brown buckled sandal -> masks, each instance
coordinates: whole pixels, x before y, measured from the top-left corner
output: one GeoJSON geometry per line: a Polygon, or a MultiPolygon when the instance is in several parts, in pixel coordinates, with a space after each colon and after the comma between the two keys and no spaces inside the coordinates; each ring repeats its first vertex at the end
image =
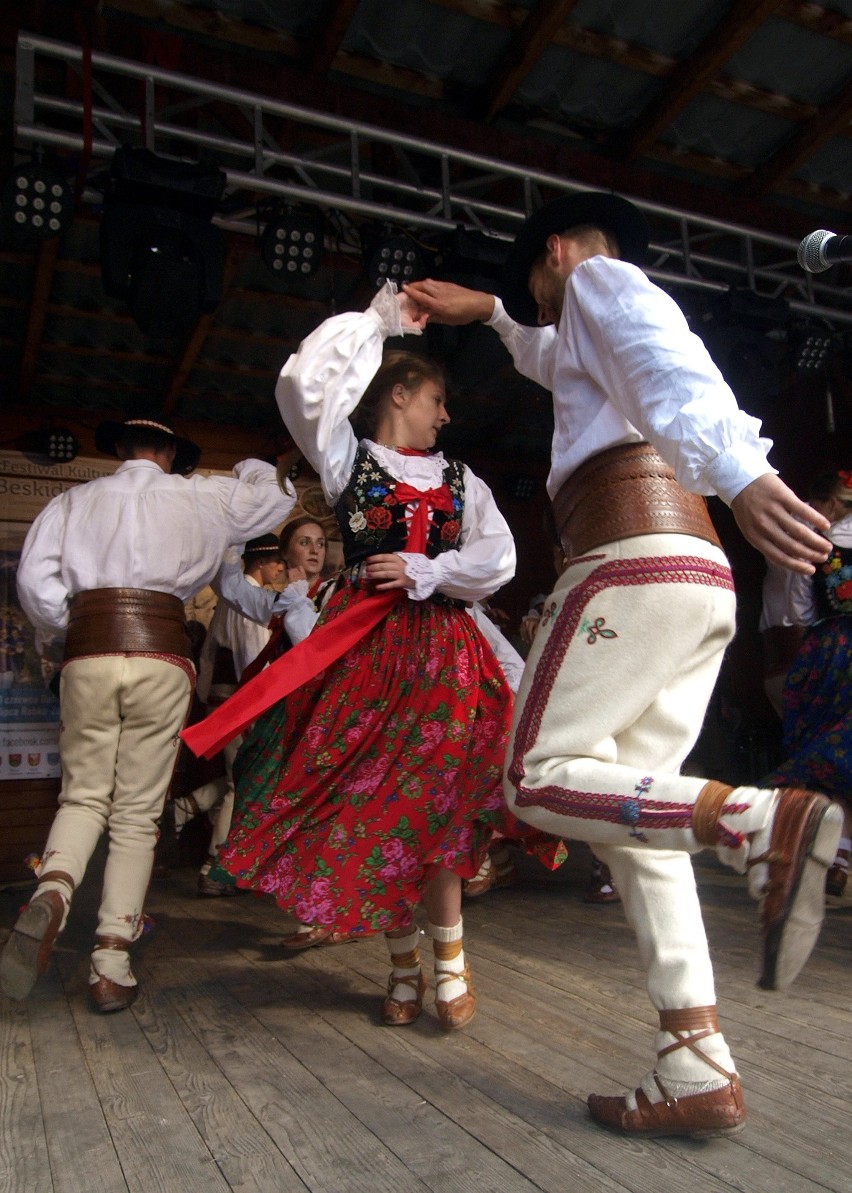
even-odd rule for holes
{"type": "Polygon", "coordinates": [[[388,980],[388,993],[382,1005],[382,1019],[385,1024],[391,1026],[402,1026],[414,1022],[421,1014],[424,994],[428,985],[425,976],[421,970],[418,974],[399,976],[392,972],[388,980]],[[415,991],[415,998],[402,1000],[394,997],[394,992],[402,986],[406,986],[415,991]]]}
{"type": "Polygon", "coordinates": [[[627,1097],[589,1095],[588,1106],[592,1118],[601,1125],[624,1134],[646,1137],[683,1136],[695,1139],[737,1134],[744,1129],[746,1114],[738,1074],[729,1072],[696,1046],[699,1041],[719,1031],[715,1006],[660,1011],[660,1029],[676,1036],[676,1041],[658,1053],[658,1059],[685,1047],[725,1078],[726,1085],[717,1089],[677,1098],[671,1095],[655,1070],[653,1077],[663,1101],[652,1103],[641,1088],[635,1091],[635,1109],[629,1106],[627,1097]]]}

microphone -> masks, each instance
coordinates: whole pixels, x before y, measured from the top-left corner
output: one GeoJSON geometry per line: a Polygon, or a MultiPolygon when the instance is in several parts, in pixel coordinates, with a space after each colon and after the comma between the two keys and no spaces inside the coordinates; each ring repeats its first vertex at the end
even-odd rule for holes
{"type": "Polygon", "coordinates": [[[798,248],[797,256],[798,262],[803,269],[811,273],[818,273],[827,270],[835,263],[852,261],[852,235],[841,236],[826,230],[818,230],[811,233],[802,240],[798,248]]]}

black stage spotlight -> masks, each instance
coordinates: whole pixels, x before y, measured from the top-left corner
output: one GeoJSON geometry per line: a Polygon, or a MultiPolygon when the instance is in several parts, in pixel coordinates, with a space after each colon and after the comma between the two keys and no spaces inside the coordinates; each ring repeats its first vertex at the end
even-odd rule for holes
{"type": "Polygon", "coordinates": [[[395,282],[398,286],[422,278],[425,274],[422,254],[417,245],[408,235],[387,230],[384,234],[380,234],[368,240],[365,256],[365,271],[371,284],[377,289],[387,281],[395,282]]]}
{"type": "Polygon", "coordinates": [[[32,431],[23,437],[22,446],[25,452],[38,457],[40,461],[55,464],[69,463],[79,455],[80,445],[74,434],[66,428],[51,426],[44,430],[32,431]]]}
{"type": "Polygon", "coordinates": [[[155,155],[145,148],[124,147],[114,153],[105,191],[103,217],[100,228],[102,279],[106,294],[125,299],[138,327],[151,337],[168,338],[189,332],[202,311],[213,311],[220,301],[225,254],[225,235],[210,222],[222,198],[226,182],[225,173],[213,165],[175,161],[155,155]]]}
{"type": "Polygon", "coordinates": [[[71,190],[62,176],[38,163],[18,167],[6,180],[0,198],[0,206],[4,230],[10,240],[20,243],[44,240],[60,234],[69,224],[73,217],[74,202],[71,190]]]}
{"type": "Polygon", "coordinates": [[[834,337],[826,328],[806,326],[796,330],[792,335],[795,369],[803,373],[818,373],[826,369],[830,363],[834,347],[834,337]]]}
{"type": "Polygon", "coordinates": [[[324,234],[324,218],[318,210],[306,208],[288,208],[282,212],[273,215],[268,219],[260,241],[261,256],[268,269],[275,275],[285,280],[297,281],[311,276],[317,272],[322,262],[324,234]]]}

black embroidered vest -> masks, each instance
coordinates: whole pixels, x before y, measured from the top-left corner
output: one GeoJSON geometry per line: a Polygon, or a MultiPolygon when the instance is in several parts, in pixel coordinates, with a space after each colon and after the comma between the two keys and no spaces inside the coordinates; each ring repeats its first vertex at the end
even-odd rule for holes
{"type": "Polygon", "coordinates": [[[831,617],[852,615],[852,547],[842,547],[834,545],[828,559],[820,565],[812,577],[812,581],[818,621],[831,617]]]}
{"type": "MultiPolygon", "coordinates": [[[[335,514],[341,531],[346,567],[354,567],[373,554],[404,551],[408,535],[404,502],[397,501],[395,494],[397,483],[368,452],[363,444],[359,444],[348,484],[335,505],[335,514]]],[[[427,538],[426,553],[431,559],[443,552],[457,547],[461,531],[464,502],[464,476],[462,462],[450,460],[444,474],[445,483],[449,488],[453,506],[452,513],[433,509],[427,538]]]]}

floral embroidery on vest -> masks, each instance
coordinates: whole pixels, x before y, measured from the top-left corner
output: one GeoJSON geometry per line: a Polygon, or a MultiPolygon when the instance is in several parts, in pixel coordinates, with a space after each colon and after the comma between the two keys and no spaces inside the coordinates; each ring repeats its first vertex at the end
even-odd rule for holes
{"type": "MultiPolygon", "coordinates": [[[[335,506],[335,512],[342,535],[346,565],[350,567],[376,553],[404,551],[408,533],[405,502],[396,498],[397,482],[363,446],[359,445],[348,484],[335,506]]],[[[452,502],[452,513],[437,509],[431,512],[426,554],[431,558],[456,547],[461,531],[464,506],[464,474],[461,462],[449,459],[444,474],[444,483],[448,486],[452,502]]]]}

